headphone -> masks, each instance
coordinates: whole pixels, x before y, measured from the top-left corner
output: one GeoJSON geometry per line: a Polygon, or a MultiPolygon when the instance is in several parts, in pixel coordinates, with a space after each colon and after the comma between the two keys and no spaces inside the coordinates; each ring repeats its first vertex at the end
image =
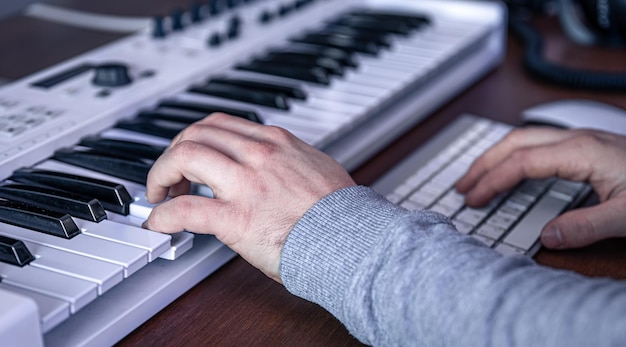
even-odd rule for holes
{"type": "Polygon", "coordinates": [[[583,45],[603,45],[610,47],[626,48],[626,0],[556,0],[556,4],[549,0],[507,0],[511,14],[509,18],[509,29],[521,40],[525,47],[523,60],[524,66],[529,73],[539,79],[565,87],[577,89],[585,89],[595,91],[605,91],[622,92],[626,91],[626,72],[604,72],[566,67],[546,60],[543,55],[544,44],[541,34],[533,28],[528,19],[537,14],[556,11],[565,35],[574,42],[583,45]]]}
{"type": "Polygon", "coordinates": [[[558,13],[559,19],[564,31],[569,38],[575,42],[584,45],[600,45],[614,47],[626,47],[626,0],[558,0],[558,13]]]}

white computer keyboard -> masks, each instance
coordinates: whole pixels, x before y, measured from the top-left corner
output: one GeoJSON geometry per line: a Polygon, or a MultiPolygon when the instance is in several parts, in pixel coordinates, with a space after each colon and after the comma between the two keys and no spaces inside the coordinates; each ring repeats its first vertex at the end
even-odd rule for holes
{"type": "Polygon", "coordinates": [[[465,115],[450,125],[425,146],[418,149],[409,157],[374,184],[373,188],[383,194],[391,201],[411,210],[426,209],[439,212],[451,218],[458,231],[471,236],[504,254],[520,253],[533,256],[540,247],[539,237],[542,228],[548,221],[577,204],[587,195],[589,188],[586,184],[553,178],[545,180],[527,180],[510,192],[498,197],[482,208],[474,208],[464,205],[464,197],[453,189],[454,183],[463,175],[475,159],[488,148],[497,142],[513,128],[509,125],[474,116],[465,115]]]}

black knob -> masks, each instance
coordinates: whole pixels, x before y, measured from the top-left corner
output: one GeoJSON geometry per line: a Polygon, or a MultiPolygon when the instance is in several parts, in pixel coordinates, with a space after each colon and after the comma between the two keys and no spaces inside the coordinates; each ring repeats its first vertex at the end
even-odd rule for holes
{"type": "Polygon", "coordinates": [[[152,36],[159,39],[163,38],[166,36],[166,32],[164,26],[164,20],[162,16],[155,16],[153,19],[153,25],[152,36]]]}
{"type": "Polygon", "coordinates": [[[173,31],[179,31],[184,29],[184,22],[183,18],[184,12],[183,10],[177,8],[177,9],[172,10],[170,14],[171,22],[171,26],[173,31]]]}
{"type": "Polygon", "coordinates": [[[95,67],[95,74],[92,83],[97,86],[106,87],[115,87],[127,85],[133,82],[128,72],[128,68],[125,64],[121,63],[108,63],[106,64],[102,64],[95,67]]]}

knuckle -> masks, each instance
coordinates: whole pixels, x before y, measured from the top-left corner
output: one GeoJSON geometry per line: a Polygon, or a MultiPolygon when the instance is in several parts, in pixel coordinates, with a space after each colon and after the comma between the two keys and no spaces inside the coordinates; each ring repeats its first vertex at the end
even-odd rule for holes
{"type": "Polygon", "coordinates": [[[292,141],[294,136],[287,130],[281,127],[273,126],[267,126],[266,131],[269,138],[279,143],[288,143],[292,141]]]}

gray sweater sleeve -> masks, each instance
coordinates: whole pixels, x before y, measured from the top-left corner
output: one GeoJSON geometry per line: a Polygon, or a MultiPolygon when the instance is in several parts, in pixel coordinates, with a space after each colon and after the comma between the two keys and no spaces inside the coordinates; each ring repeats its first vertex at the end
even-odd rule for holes
{"type": "Polygon", "coordinates": [[[504,257],[470,238],[458,233],[444,216],[430,212],[410,212],[389,202],[368,187],[351,187],[336,192],[322,199],[305,214],[288,236],[281,258],[281,277],[289,292],[320,305],[339,319],[355,337],[364,343],[377,346],[626,346],[626,283],[607,279],[590,279],[571,272],[555,270],[536,265],[531,259],[521,256],[504,257]]]}

